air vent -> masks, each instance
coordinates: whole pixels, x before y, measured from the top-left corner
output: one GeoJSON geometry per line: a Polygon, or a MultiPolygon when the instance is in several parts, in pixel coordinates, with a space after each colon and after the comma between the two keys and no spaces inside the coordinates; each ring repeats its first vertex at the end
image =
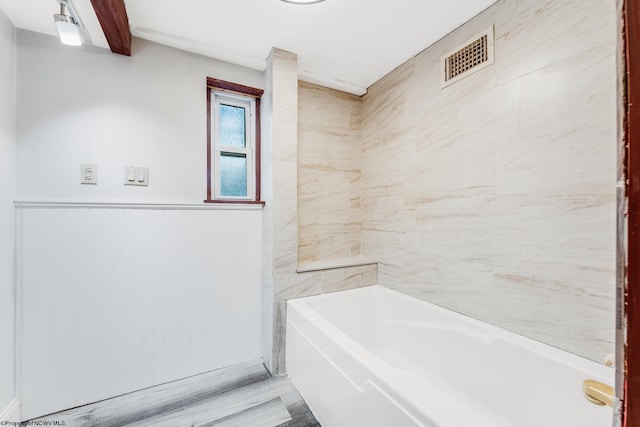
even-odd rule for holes
{"type": "Polygon", "coordinates": [[[473,38],[441,58],[442,77],[441,82],[443,88],[494,63],[494,31],[492,26],[481,34],[473,38]]]}

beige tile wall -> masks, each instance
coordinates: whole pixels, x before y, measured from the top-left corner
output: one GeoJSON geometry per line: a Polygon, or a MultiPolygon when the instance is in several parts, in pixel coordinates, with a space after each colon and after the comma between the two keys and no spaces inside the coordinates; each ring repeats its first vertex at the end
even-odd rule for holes
{"type": "MultiPolygon", "coordinates": [[[[377,268],[375,264],[298,273],[298,245],[300,240],[298,222],[306,220],[298,212],[300,199],[306,196],[304,191],[300,192],[299,184],[306,181],[305,172],[298,176],[300,156],[304,158],[310,154],[305,148],[299,149],[299,132],[306,141],[304,133],[308,128],[319,134],[330,132],[331,122],[336,121],[335,132],[343,132],[344,125],[342,113],[343,100],[351,100],[349,96],[311,86],[301,85],[300,96],[304,98],[309,96],[319,102],[306,98],[303,108],[298,109],[299,99],[297,65],[297,55],[275,48],[271,51],[265,76],[265,112],[271,112],[271,121],[265,124],[263,134],[264,152],[263,184],[264,196],[266,203],[263,214],[264,233],[263,238],[263,288],[265,324],[273,327],[265,330],[264,354],[267,365],[276,373],[284,373],[285,348],[286,300],[294,298],[370,285],[377,283],[377,268]],[[323,115],[324,108],[329,109],[336,108],[340,114],[328,117],[323,115]],[[309,126],[298,131],[299,115],[309,126]],[[308,115],[318,113],[318,119],[308,120],[308,115]]],[[[330,248],[325,248],[326,240],[318,238],[317,244],[322,247],[321,255],[330,254],[330,248]]],[[[320,174],[314,178],[321,181],[332,176],[320,174]]],[[[354,127],[358,127],[357,112],[354,112],[354,127]]],[[[331,141],[338,153],[343,148],[331,141]]],[[[328,193],[320,192],[317,197],[325,197],[328,193]]],[[[348,245],[358,247],[361,236],[357,235],[357,245],[348,245]]],[[[351,194],[352,189],[348,188],[345,194],[351,194]]],[[[336,214],[334,209],[327,214],[336,214]]],[[[331,207],[331,200],[325,204],[331,207]]],[[[311,154],[316,152],[311,146],[311,154]]],[[[305,202],[301,208],[305,212],[305,202]]]]}
{"type": "Polygon", "coordinates": [[[363,100],[362,161],[363,254],[379,261],[379,283],[598,361],[613,351],[615,275],[616,96],[616,23],[614,2],[598,0],[503,0],[404,64],[372,86],[363,100]],[[496,26],[495,64],[444,89],[440,89],[440,57],[492,24],[496,26]]]}
{"type": "Polygon", "coordinates": [[[298,96],[298,263],[354,257],[361,254],[362,213],[361,206],[361,117],[362,103],[359,97],[300,81],[298,96]]]}

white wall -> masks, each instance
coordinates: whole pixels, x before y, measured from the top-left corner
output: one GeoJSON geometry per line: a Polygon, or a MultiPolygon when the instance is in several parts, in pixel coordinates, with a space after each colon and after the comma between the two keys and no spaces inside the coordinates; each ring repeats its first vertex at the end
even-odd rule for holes
{"type": "Polygon", "coordinates": [[[22,376],[23,418],[100,399],[260,356],[262,211],[258,208],[227,210],[220,206],[194,210],[206,198],[206,76],[255,87],[263,86],[263,73],[134,38],[132,57],[124,57],[96,47],[73,48],[61,45],[56,38],[19,29],[17,36],[17,199],[33,201],[73,201],[73,208],[26,209],[21,218],[18,277],[22,300],[22,376]],[[150,167],[149,187],[123,186],[125,164],[150,167]],[[85,162],[98,164],[98,186],[79,184],[79,166],[85,162]],[[88,202],[124,202],[145,205],[142,209],[121,205],[115,209],[92,206],[88,202]],[[150,209],[149,203],[192,203],[187,209],[150,209]],[[52,347],[48,353],[32,350],[42,344],[52,347]]]}
{"type": "Polygon", "coordinates": [[[18,163],[17,194],[19,199],[150,201],[200,203],[206,195],[206,76],[213,77],[255,87],[263,87],[262,73],[234,65],[134,38],[132,57],[116,55],[104,49],[92,47],[75,48],[61,45],[55,37],[19,30],[18,35],[18,163]],[[148,188],[123,186],[124,165],[150,166],[150,183],[148,188]],[[84,162],[98,164],[98,186],[79,185],[79,165],[84,162]]]}
{"type": "Polygon", "coordinates": [[[15,27],[0,8],[0,195],[0,343],[2,347],[0,353],[0,414],[15,397],[14,351],[15,335],[15,316],[14,305],[15,297],[13,276],[14,244],[15,228],[13,202],[15,191],[15,122],[16,118],[15,87],[16,70],[15,53],[15,27]]]}

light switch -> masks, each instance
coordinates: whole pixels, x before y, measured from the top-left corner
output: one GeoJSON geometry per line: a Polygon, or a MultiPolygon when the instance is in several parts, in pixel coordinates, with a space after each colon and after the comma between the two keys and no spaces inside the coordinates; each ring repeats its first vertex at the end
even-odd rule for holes
{"type": "Polygon", "coordinates": [[[80,184],[88,184],[97,185],[97,164],[85,163],[80,164],[80,184]]]}
{"type": "Polygon", "coordinates": [[[148,186],[148,175],[149,169],[148,167],[132,166],[125,166],[124,170],[125,176],[124,183],[125,185],[144,186],[148,186]]]}

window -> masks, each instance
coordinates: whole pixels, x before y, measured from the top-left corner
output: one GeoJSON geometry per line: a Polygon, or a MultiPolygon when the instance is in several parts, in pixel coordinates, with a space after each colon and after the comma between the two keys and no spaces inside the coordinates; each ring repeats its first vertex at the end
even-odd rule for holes
{"type": "Polygon", "coordinates": [[[207,78],[207,198],[204,202],[215,203],[261,203],[260,198],[260,98],[263,92],[262,90],[220,80],[207,78]]]}

